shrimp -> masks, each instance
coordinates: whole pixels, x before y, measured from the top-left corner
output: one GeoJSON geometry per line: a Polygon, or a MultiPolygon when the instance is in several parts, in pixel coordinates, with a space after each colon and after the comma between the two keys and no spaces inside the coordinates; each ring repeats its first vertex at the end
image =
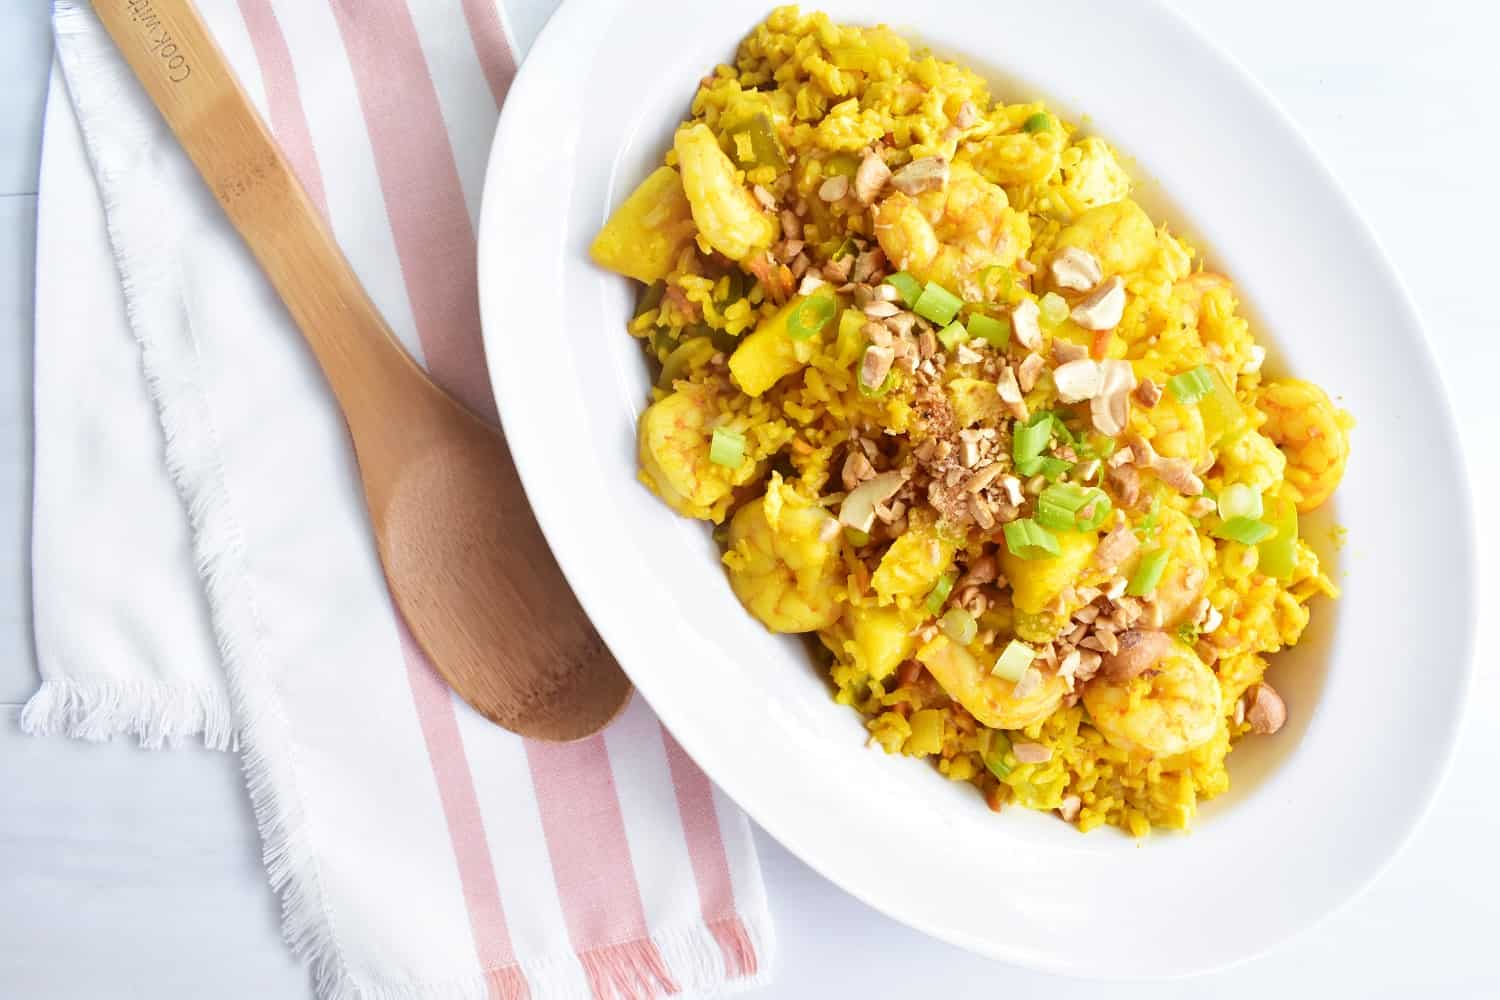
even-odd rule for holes
{"type": "Polygon", "coordinates": [[[1286,479],[1299,511],[1305,513],[1316,509],[1326,501],[1341,481],[1348,458],[1349,446],[1347,432],[1352,422],[1347,413],[1336,408],[1323,390],[1313,384],[1293,378],[1269,382],[1257,395],[1254,405],[1268,418],[1261,431],[1287,456],[1286,479]]]}
{"type": "Polygon", "coordinates": [[[1070,192],[1079,208],[1086,209],[1115,202],[1128,197],[1131,187],[1130,176],[1120,165],[1113,152],[1104,140],[1089,136],[1062,156],[1062,186],[1070,192]]]}
{"type": "Polygon", "coordinates": [[[690,517],[720,521],[725,513],[733,486],[728,469],[713,464],[710,459],[712,434],[709,391],[700,386],[688,383],[647,408],[639,420],[638,446],[642,481],[677,513],[690,517]]]}
{"type": "Polygon", "coordinates": [[[1180,754],[1207,743],[1214,737],[1223,717],[1222,696],[1218,679],[1190,648],[1173,640],[1163,646],[1163,654],[1153,667],[1127,680],[1115,681],[1100,673],[1085,686],[1081,699],[1094,725],[1109,743],[1127,751],[1158,757],[1180,754]]]}
{"type": "MultiPolygon", "coordinates": [[[[1039,184],[1048,180],[1058,168],[1066,138],[1061,129],[1049,129],[1037,132],[1016,131],[993,135],[974,144],[973,162],[975,167],[991,182],[1002,185],[1018,185],[1039,184]]],[[[1009,127],[1009,123],[1002,121],[1000,127],[1009,127]]],[[[992,118],[1004,114],[998,111],[992,118]]]]}
{"type": "Polygon", "coordinates": [[[1164,506],[1159,512],[1158,529],[1153,539],[1148,539],[1140,548],[1136,561],[1154,549],[1164,549],[1169,553],[1163,574],[1150,596],[1162,627],[1172,627],[1180,623],[1198,601],[1208,580],[1209,563],[1204,551],[1204,544],[1189,518],[1183,512],[1164,506]]]}
{"type": "Polygon", "coordinates": [[[1217,457],[1226,483],[1243,483],[1262,493],[1271,492],[1285,477],[1287,458],[1271,440],[1258,430],[1247,429],[1226,439],[1220,443],[1217,457]]]}
{"type": "Polygon", "coordinates": [[[1055,244],[1059,248],[1072,246],[1091,252],[1100,262],[1105,276],[1131,273],[1148,265],[1157,249],[1156,231],[1148,215],[1134,200],[1125,199],[1098,206],[1081,213],[1072,223],[1058,233],[1055,244]]]}
{"type": "Polygon", "coordinates": [[[993,674],[981,664],[969,650],[940,634],[920,648],[915,655],[947,694],[960,704],[982,724],[997,729],[1021,729],[1045,719],[1054,712],[1068,692],[1067,680],[1055,673],[1044,673],[1040,684],[1020,697],[1015,696],[1016,684],[993,674]]]}
{"type": "Polygon", "coordinates": [[[712,247],[735,261],[744,260],[754,252],[768,247],[776,238],[776,224],[740,181],[733,163],[720,147],[712,131],[702,123],[678,130],[674,145],[682,175],[682,182],[695,225],[712,247]]]}
{"type": "Polygon", "coordinates": [[[875,235],[884,253],[895,266],[922,281],[932,281],[973,300],[986,298],[979,277],[988,266],[1011,266],[1029,247],[1031,236],[1027,216],[1010,208],[1004,190],[984,179],[964,161],[952,163],[948,182],[943,188],[912,196],[896,191],[880,202],[874,213],[875,235]]]}
{"type": "Polygon", "coordinates": [[[831,627],[841,616],[843,565],[839,551],[840,528],[837,520],[820,507],[808,505],[781,484],[780,475],[774,475],[765,496],[744,505],[731,520],[724,560],[732,589],[743,605],[770,631],[784,633],[810,632],[831,627]]]}

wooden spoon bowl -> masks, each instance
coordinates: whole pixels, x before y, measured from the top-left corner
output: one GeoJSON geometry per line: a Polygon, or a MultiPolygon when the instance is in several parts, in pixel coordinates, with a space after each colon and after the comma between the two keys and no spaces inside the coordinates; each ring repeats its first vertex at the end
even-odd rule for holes
{"type": "Polygon", "coordinates": [[[434,384],[403,349],[364,290],[188,0],[153,0],[147,11],[128,0],[94,0],[94,9],[270,280],[315,354],[345,416],[352,437],[379,554],[394,601],[421,648],[451,687],[485,717],[523,736],[556,741],[582,738],[602,728],[625,706],[632,688],[571,594],[535,522],[499,429],[487,424],[434,384]],[[177,47],[164,58],[163,36],[177,47]]]}

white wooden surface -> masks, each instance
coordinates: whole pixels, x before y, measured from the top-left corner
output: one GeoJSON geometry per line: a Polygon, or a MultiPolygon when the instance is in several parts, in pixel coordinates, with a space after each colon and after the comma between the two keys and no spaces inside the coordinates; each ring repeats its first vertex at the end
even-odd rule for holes
{"type": "MultiPolygon", "coordinates": [[[[0,0],[0,998],[308,997],[307,979],[283,948],[234,757],[198,751],[146,753],[124,745],[91,746],[19,736],[16,709],[35,684],[28,624],[31,297],[38,132],[48,56],[47,0],[0,0]]],[[[1494,373],[1500,370],[1500,326],[1490,305],[1500,206],[1492,192],[1500,142],[1488,115],[1500,91],[1500,68],[1491,50],[1500,19],[1493,5],[1443,0],[1389,8],[1356,0],[1174,1],[1275,94],[1328,158],[1395,259],[1425,313],[1463,425],[1482,513],[1500,489],[1494,373]]],[[[1500,919],[1500,807],[1493,793],[1500,749],[1490,732],[1500,719],[1500,688],[1481,640],[1480,671],[1457,762],[1425,827],[1369,892],[1309,934],[1257,960],[1216,976],[1180,983],[1106,986],[1045,977],[979,959],[924,938],[871,911],[825,882],[764,835],[759,840],[782,942],[779,977],[761,996],[783,1000],[857,996],[1185,998],[1291,996],[1405,997],[1426,987],[1453,997],[1500,997],[1492,940],[1500,919]]],[[[507,0],[511,25],[528,43],[557,0],[507,0]]],[[[1423,733],[1374,733],[1348,753],[1421,753],[1423,733]]],[[[1481,605],[1488,617],[1500,608],[1487,566],[1481,605]]],[[[1496,533],[1484,528],[1482,562],[1500,557],[1496,533]]],[[[1392,581],[1393,601],[1408,587],[1443,587],[1441,580],[1392,581]]],[[[1412,512],[1413,531],[1443,511],[1412,512]]],[[[1271,870],[1265,891],[1286,891],[1271,870]]]]}

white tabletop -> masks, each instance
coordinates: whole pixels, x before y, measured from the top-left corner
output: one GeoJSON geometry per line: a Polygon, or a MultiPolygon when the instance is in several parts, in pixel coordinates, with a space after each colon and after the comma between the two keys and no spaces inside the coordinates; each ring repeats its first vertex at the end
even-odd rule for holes
{"type": "MultiPolygon", "coordinates": [[[[234,756],[197,750],[147,753],[122,744],[101,746],[21,737],[14,718],[36,681],[28,633],[31,309],[37,152],[49,47],[46,0],[0,0],[0,998],[309,997],[309,980],[284,949],[234,756]]],[[[1493,373],[1500,370],[1493,245],[1500,236],[1500,200],[1492,193],[1500,136],[1489,119],[1500,88],[1500,62],[1491,50],[1500,22],[1496,7],[1458,0],[1403,4],[1385,16],[1364,0],[1173,0],[1270,89],[1328,158],[1385,244],[1424,312],[1465,432],[1481,517],[1500,490],[1493,373]]],[[[1263,997],[1269,994],[1406,997],[1414,986],[1442,988],[1452,997],[1500,996],[1500,970],[1491,953],[1500,912],[1500,806],[1492,792],[1500,751],[1488,728],[1500,721],[1500,686],[1481,638],[1480,673],[1456,762],[1429,819],[1408,848],[1365,895],[1302,938],[1234,970],[1189,982],[1101,986],[1038,975],[971,956],[912,932],[847,897],[762,834],[758,837],[782,947],[776,984],[758,995],[779,1000],[849,996],[1041,997],[1263,997]]],[[[528,44],[557,0],[507,0],[512,27],[528,44]]],[[[1422,753],[1422,733],[1373,733],[1350,753],[1422,753]]],[[[1482,566],[1500,556],[1496,532],[1483,526],[1482,566]]],[[[1488,574],[1481,609],[1500,611],[1488,574]]],[[[1442,586],[1441,580],[1409,580],[1394,588],[1442,586]]],[[[1413,530],[1443,511],[1413,512],[1413,530]]],[[[1266,872],[1267,891],[1277,891],[1276,872],[1266,872]]]]}

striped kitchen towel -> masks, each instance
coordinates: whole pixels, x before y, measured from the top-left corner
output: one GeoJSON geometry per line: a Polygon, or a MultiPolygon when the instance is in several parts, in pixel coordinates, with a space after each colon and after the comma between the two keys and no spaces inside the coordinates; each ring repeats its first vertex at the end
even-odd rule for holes
{"type": "MultiPolygon", "coordinates": [[[[697,769],[638,697],[602,735],[567,746],[526,742],[484,721],[443,687],[394,614],[375,556],[346,433],[320,375],[291,321],[84,2],[58,0],[54,14],[58,61],[47,118],[40,200],[36,343],[35,626],[43,684],[22,715],[27,730],[99,739],[130,733],[151,747],[193,736],[240,753],[288,943],[311,964],[316,992],[325,997],[636,997],[714,993],[764,981],[773,936],[747,821],[697,769]]],[[[474,231],[490,138],[516,62],[494,0],[198,0],[202,14],[373,298],[410,352],[462,401],[493,417],[479,334],[474,231]]],[[[125,5],[151,30],[151,0],[107,0],[125,5]]]]}

